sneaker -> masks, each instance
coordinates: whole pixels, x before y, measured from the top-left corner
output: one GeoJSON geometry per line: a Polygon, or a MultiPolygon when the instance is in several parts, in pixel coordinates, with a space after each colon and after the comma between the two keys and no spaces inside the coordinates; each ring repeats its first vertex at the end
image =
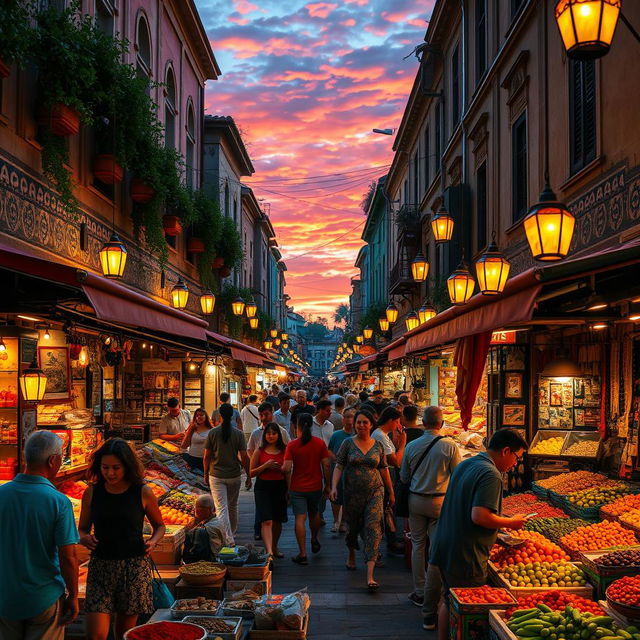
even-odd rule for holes
{"type": "Polygon", "coordinates": [[[435,615],[431,615],[429,616],[425,616],[423,619],[423,629],[428,630],[434,630],[436,627],[436,617],[435,615]]]}
{"type": "Polygon", "coordinates": [[[417,594],[417,593],[413,592],[412,593],[408,595],[408,600],[418,607],[422,607],[424,603],[424,597],[417,594]]]}

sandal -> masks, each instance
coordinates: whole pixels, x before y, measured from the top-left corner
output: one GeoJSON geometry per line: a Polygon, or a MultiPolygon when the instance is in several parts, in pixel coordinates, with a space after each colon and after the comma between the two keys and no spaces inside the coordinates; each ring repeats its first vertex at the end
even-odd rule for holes
{"type": "Polygon", "coordinates": [[[292,562],[302,565],[308,565],[308,560],[306,556],[302,556],[299,554],[296,556],[291,558],[292,562]]]}
{"type": "Polygon", "coordinates": [[[367,588],[370,593],[374,593],[375,592],[379,589],[379,585],[376,581],[372,581],[367,584],[367,588]]]}
{"type": "Polygon", "coordinates": [[[313,540],[312,538],[311,543],[311,549],[314,554],[319,552],[321,548],[321,546],[318,540],[313,540]]]}

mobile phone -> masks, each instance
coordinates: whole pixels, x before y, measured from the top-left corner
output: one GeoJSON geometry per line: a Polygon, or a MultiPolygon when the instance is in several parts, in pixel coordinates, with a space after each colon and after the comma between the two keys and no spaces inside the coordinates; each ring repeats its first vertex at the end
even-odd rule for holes
{"type": "Polygon", "coordinates": [[[532,512],[532,513],[527,514],[526,513],[525,518],[531,518],[538,515],[538,513],[536,512],[532,512]]]}

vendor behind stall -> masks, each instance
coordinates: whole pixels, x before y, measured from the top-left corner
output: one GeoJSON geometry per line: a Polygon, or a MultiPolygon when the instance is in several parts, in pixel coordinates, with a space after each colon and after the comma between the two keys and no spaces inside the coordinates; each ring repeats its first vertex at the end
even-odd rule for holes
{"type": "Polygon", "coordinates": [[[210,494],[203,494],[197,498],[195,506],[195,521],[187,527],[182,559],[186,564],[202,560],[207,561],[213,561],[222,547],[228,545],[224,533],[224,527],[216,517],[213,500],[210,494]]]}
{"type": "Polygon", "coordinates": [[[177,442],[181,442],[188,427],[191,421],[191,416],[189,411],[185,409],[181,409],[179,401],[177,397],[171,397],[166,401],[167,412],[162,418],[159,423],[159,437],[164,440],[177,442]]]}

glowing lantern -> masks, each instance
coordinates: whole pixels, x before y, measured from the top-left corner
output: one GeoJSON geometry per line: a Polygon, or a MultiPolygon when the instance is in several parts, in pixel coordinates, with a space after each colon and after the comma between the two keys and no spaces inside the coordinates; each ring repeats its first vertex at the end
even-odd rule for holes
{"type": "Polygon", "coordinates": [[[104,276],[108,278],[117,279],[123,276],[127,258],[127,251],[126,247],[117,234],[113,232],[108,242],[105,243],[99,253],[102,271],[104,276]]]}
{"type": "Polygon", "coordinates": [[[444,207],[441,207],[431,221],[432,232],[436,243],[443,243],[451,240],[454,226],[454,221],[444,207]]]}
{"type": "Polygon", "coordinates": [[[410,331],[418,327],[420,323],[418,315],[415,311],[411,311],[405,318],[405,322],[407,331],[410,331]]]}
{"type": "Polygon", "coordinates": [[[379,323],[380,329],[383,333],[389,330],[390,323],[386,317],[387,316],[383,316],[379,318],[379,323]]]}
{"type": "Polygon", "coordinates": [[[246,304],[245,308],[246,314],[248,318],[252,318],[256,315],[257,311],[257,305],[255,302],[251,301],[246,304]]]}
{"type": "Polygon", "coordinates": [[[25,401],[30,402],[37,402],[41,401],[46,391],[47,377],[38,366],[34,358],[30,366],[20,375],[19,382],[22,395],[25,401]]]}
{"type": "Polygon", "coordinates": [[[419,320],[420,324],[424,324],[437,315],[437,311],[431,304],[425,303],[419,308],[418,313],[419,320]]]}
{"type": "Polygon", "coordinates": [[[447,280],[449,294],[452,304],[457,306],[465,304],[472,297],[475,286],[475,282],[471,274],[465,264],[461,262],[457,269],[451,274],[447,280]]]}
{"type": "Polygon", "coordinates": [[[386,312],[386,317],[389,323],[392,324],[396,322],[398,317],[398,310],[396,306],[391,302],[386,309],[385,314],[386,312]]]}
{"type": "Polygon", "coordinates": [[[259,323],[259,319],[256,317],[251,317],[249,320],[249,324],[251,329],[255,329],[258,328],[259,323]]]}
{"type": "Polygon", "coordinates": [[[245,303],[242,298],[238,297],[232,303],[232,311],[235,316],[242,316],[244,312],[245,307],[245,303]]]}
{"type": "Polygon", "coordinates": [[[171,294],[171,303],[174,308],[179,309],[183,309],[186,307],[189,295],[189,290],[184,282],[180,276],[177,282],[172,289],[171,294]]]}
{"type": "Polygon", "coordinates": [[[493,240],[475,264],[479,288],[484,295],[496,295],[503,292],[510,270],[510,263],[498,249],[496,244],[493,240]]]}
{"type": "Polygon", "coordinates": [[[421,251],[419,251],[413,260],[411,264],[411,270],[413,279],[417,282],[424,282],[427,278],[429,270],[429,263],[423,255],[421,251]]]}
{"type": "Polygon", "coordinates": [[[200,297],[200,303],[203,315],[211,315],[214,310],[216,300],[215,296],[211,290],[207,289],[200,297]]]}

